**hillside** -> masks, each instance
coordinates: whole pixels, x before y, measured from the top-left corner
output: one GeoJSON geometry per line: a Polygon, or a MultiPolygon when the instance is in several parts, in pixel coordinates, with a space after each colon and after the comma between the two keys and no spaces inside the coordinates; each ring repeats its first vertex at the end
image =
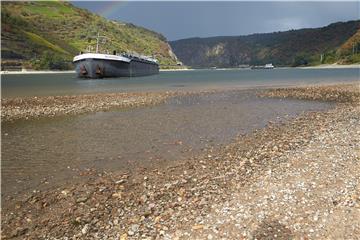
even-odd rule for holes
{"type": "Polygon", "coordinates": [[[304,29],[262,34],[254,34],[245,36],[200,38],[192,38],[169,42],[178,58],[186,65],[194,67],[236,67],[243,64],[257,65],[261,64],[272,63],[277,66],[287,66],[314,65],[322,63],[332,63],[336,62],[345,64],[359,62],[360,42],[360,21],[343,22],[334,23],[322,28],[304,29]],[[353,55],[353,45],[355,50],[353,55]]]}
{"type": "Polygon", "coordinates": [[[83,9],[78,8],[67,2],[55,1],[34,1],[32,2],[2,2],[1,6],[2,21],[1,44],[2,66],[7,64],[24,65],[28,68],[39,69],[67,69],[72,68],[71,61],[73,56],[84,50],[90,45],[95,46],[96,41],[94,37],[98,32],[108,38],[102,50],[111,52],[116,49],[118,52],[131,51],[147,55],[154,55],[159,60],[160,64],[167,65],[171,65],[176,64],[176,58],[167,42],[165,37],[158,33],[131,24],[115,21],[111,21],[83,9]]]}

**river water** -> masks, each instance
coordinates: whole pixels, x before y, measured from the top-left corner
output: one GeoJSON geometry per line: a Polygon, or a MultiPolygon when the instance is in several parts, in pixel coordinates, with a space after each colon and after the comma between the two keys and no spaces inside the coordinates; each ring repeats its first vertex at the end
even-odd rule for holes
{"type": "MultiPolygon", "coordinates": [[[[285,99],[268,99],[256,97],[256,91],[248,89],[172,98],[166,103],[157,106],[71,116],[32,120],[21,120],[2,124],[2,197],[19,194],[47,186],[54,186],[68,181],[77,174],[76,169],[94,168],[109,171],[131,171],[136,168],[154,168],[198,154],[206,147],[230,143],[238,134],[246,133],[265,126],[268,122],[292,117],[307,111],[316,111],[331,108],[332,104],[320,102],[285,99]]],[[[2,80],[2,95],[7,97],[36,95],[75,94],[87,92],[112,91],[158,91],[188,88],[214,88],[227,87],[232,88],[277,85],[297,85],[305,83],[317,83],[342,82],[358,80],[357,73],[352,69],[320,70],[298,70],[281,69],[272,71],[248,71],[244,70],[212,71],[164,72],[157,76],[132,79],[94,80],[79,80],[68,74],[16,75],[7,75],[2,80]],[[223,75],[224,81],[216,80],[215,75],[220,79],[223,75]]]]}
{"type": "Polygon", "coordinates": [[[63,95],[102,92],[157,91],[172,90],[187,90],[196,88],[207,89],[223,87],[222,88],[248,87],[292,85],[307,84],[330,83],[353,81],[359,80],[359,68],[333,69],[298,69],[290,68],[288,69],[262,70],[252,70],[248,69],[240,70],[199,70],[162,72],[158,75],[144,77],[130,78],[118,78],[94,80],[77,79],[74,73],[52,74],[20,74],[2,75],[2,97],[30,96],[51,95],[63,95]]]}

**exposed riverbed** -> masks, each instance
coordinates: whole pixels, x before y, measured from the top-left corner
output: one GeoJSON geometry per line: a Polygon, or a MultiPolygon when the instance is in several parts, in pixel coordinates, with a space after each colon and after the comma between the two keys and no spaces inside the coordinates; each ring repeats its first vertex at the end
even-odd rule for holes
{"type": "Polygon", "coordinates": [[[153,168],[189,158],[192,154],[197,154],[204,148],[228,143],[239,134],[246,133],[265,126],[269,122],[292,117],[305,111],[314,111],[327,109],[333,105],[329,103],[286,99],[278,99],[260,98],[256,96],[257,91],[252,90],[225,91],[187,95],[169,98],[165,103],[160,105],[115,111],[91,113],[84,115],[34,119],[2,123],[2,196],[31,191],[38,188],[46,188],[56,185],[78,175],[80,170],[88,168],[95,168],[99,170],[128,172],[138,168],[153,168]]]}
{"type": "MultiPolygon", "coordinates": [[[[359,234],[360,219],[358,212],[360,200],[359,189],[359,135],[359,111],[358,104],[360,99],[359,84],[321,87],[291,88],[273,89],[259,93],[266,102],[272,97],[286,105],[277,105],[277,107],[296,109],[296,103],[309,106],[307,101],[283,100],[287,99],[303,99],[331,102],[330,106],[315,107],[318,111],[306,112],[281,123],[271,122],[264,128],[236,138],[218,147],[210,147],[199,154],[173,166],[163,165],[155,169],[143,169],[133,173],[122,173],[118,171],[81,171],[80,174],[90,176],[89,180],[83,179],[81,183],[72,182],[55,188],[23,194],[21,198],[6,198],[7,206],[2,208],[2,238],[59,239],[75,238],[80,239],[194,239],[218,239],[222,238],[233,239],[273,238],[288,239],[292,238],[323,239],[356,238],[359,234]]],[[[209,101],[214,95],[201,95],[211,106],[222,101],[215,92],[216,101],[209,101]]],[[[232,119],[231,112],[223,112],[223,119],[232,119]]],[[[237,101],[224,101],[228,104],[235,103],[232,109],[236,112],[237,101]]],[[[182,108],[189,108],[188,99],[182,108]]],[[[165,107],[173,103],[168,103],[156,107],[165,107]]],[[[206,106],[198,99],[199,106],[206,106]]],[[[209,120],[204,118],[205,126],[209,120]]],[[[255,96],[249,93],[249,99],[255,96]]],[[[239,98],[246,103],[246,98],[239,98]]],[[[277,114],[282,118],[281,111],[277,114]]],[[[181,146],[185,143],[176,142],[181,146]]],[[[231,122],[224,122],[231,126],[231,122]]]]}

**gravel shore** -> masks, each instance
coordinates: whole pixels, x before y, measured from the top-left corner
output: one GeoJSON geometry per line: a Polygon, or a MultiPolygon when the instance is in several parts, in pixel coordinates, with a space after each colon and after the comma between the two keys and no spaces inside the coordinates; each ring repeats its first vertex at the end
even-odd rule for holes
{"type": "Polygon", "coordinates": [[[21,200],[3,199],[3,201],[13,201],[7,208],[2,210],[2,238],[35,239],[292,239],[356,239],[360,237],[360,142],[360,109],[358,105],[360,97],[359,84],[315,87],[271,89],[260,93],[261,97],[288,97],[313,100],[334,101],[338,103],[335,108],[325,112],[309,112],[285,122],[275,124],[270,122],[266,128],[240,137],[232,143],[219,149],[206,149],[203,154],[176,165],[150,171],[140,170],[132,175],[116,173],[99,173],[91,169],[81,174],[86,175],[91,179],[81,184],[74,184],[44,192],[37,191],[21,200]]]}
{"type": "Polygon", "coordinates": [[[2,99],[2,121],[10,121],[20,119],[25,119],[43,117],[51,117],[55,116],[81,114],[89,112],[104,111],[114,108],[125,108],[155,105],[163,102],[170,97],[188,94],[192,94],[189,92],[169,92],[149,93],[107,93],[83,95],[65,96],[26,97],[12,98],[8,98],[2,99]]]}

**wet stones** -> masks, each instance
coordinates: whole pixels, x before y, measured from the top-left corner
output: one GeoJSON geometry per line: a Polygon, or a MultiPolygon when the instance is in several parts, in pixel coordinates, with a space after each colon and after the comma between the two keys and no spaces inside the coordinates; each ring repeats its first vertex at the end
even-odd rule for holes
{"type": "MultiPolygon", "coordinates": [[[[324,95],[319,88],[310,88],[311,93],[308,98],[340,99],[340,105],[326,112],[307,113],[280,124],[273,123],[270,127],[239,137],[230,144],[214,149],[204,149],[203,153],[175,166],[168,166],[154,170],[135,171],[130,174],[105,173],[91,172],[92,179],[81,184],[73,184],[57,190],[52,189],[42,192],[35,192],[26,201],[18,202],[14,208],[3,210],[3,229],[2,236],[25,236],[31,239],[208,239],[224,239],[281,238],[286,239],[299,236],[310,239],[320,239],[337,238],[326,234],[332,234],[340,225],[349,231],[343,233],[350,239],[354,239],[357,233],[359,198],[358,156],[353,149],[358,148],[358,141],[360,114],[352,103],[345,103],[343,99],[353,99],[340,91],[332,90],[324,95]],[[47,207],[36,208],[36,204],[47,203],[47,207]]],[[[305,96],[304,90],[277,91],[276,96],[284,95],[289,96],[300,95],[305,96]]],[[[351,92],[348,85],[344,91],[351,92]]]]}
{"type": "Polygon", "coordinates": [[[14,98],[8,98],[2,99],[2,116],[1,121],[12,121],[18,119],[26,119],[44,117],[51,117],[65,115],[81,114],[90,112],[105,111],[116,108],[129,108],[154,105],[162,103],[171,97],[195,94],[209,93],[209,91],[195,92],[169,92],[151,93],[101,93],[89,95],[59,96],[54,96],[14,98]]]}
{"type": "Polygon", "coordinates": [[[309,100],[314,100],[329,101],[345,103],[360,103],[360,92],[358,84],[336,84],[338,85],[320,86],[297,87],[291,88],[282,88],[270,89],[258,94],[263,97],[288,98],[293,98],[309,100]]]}

